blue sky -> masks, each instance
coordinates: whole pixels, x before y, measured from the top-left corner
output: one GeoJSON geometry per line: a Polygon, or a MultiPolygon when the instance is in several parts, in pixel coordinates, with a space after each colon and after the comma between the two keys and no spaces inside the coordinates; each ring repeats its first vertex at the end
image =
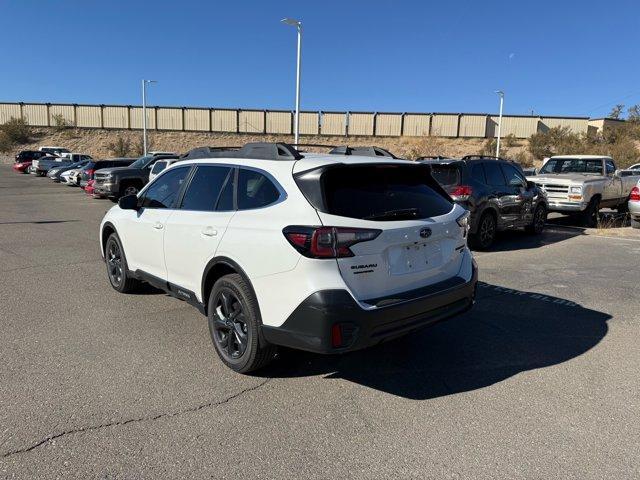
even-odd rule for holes
{"type": "Polygon", "coordinates": [[[284,109],[293,109],[295,77],[295,29],[278,22],[284,16],[296,17],[304,23],[302,109],[313,110],[417,112],[496,112],[498,102],[494,90],[504,89],[506,114],[576,115],[603,116],[617,103],[640,104],[640,67],[636,37],[640,23],[640,2],[626,1],[422,1],[332,0],[314,1],[141,1],[1,0],[0,5],[0,101],[24,101],[123,104],[140,104],[140,79],[151,78],[160,81],[149,90],[149,104],[284,109]]]}

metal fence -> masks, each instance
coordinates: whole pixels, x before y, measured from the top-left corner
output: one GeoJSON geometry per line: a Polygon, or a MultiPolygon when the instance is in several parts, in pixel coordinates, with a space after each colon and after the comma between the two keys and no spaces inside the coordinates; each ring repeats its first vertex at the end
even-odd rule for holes
{"type": "MultiPolygon", "coordinates": [[[[498,116],[489,114],[459,113],[400,113],[378,112],[313,112],[305,111],[300,114],[300,135],[357,136],[429,136],[475,138],[491,138],[497,135],[498,116]]],[[[147,106],[147,125],[150,130],[267,134],[293,134],[293,111],[147,106]]],[[[63,121],[66,125],[84,128],[115,129],[142,129],[142,108],[137,106],[21,103],[0,103],[0,125],[11,118],[23,118],[32,126],[55,126],[63,121]]],[[[577,133],[587,133],[590,118],[584,117],[554,117],[505,115],[502,124],[502,136],[512,135],[518,138],[526,138],[535,133],[559,126],[566,127],[577,133]]]]}

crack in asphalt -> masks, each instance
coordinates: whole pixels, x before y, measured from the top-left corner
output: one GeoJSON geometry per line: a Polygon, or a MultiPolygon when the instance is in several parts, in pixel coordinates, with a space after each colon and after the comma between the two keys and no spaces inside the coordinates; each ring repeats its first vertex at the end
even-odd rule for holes
{"type": "Polygon", "coordinates": [[[196,412],[206,408],[216,407],[227,403],[247,393],[258,390],[273,379],[269,378],[256,385],[244,389],[219,401],[212,401],[189,408],[167,413],[162,413],[155,415],[138,417],[124,420],[109,422],[97,425],[75,428],[58,433],[48,435],[38,442],[26,447],[4,453],[0,458],[7,458],[18,454],[27,453],[53,440],[70,435],[79,433],[88,432],[114,427],[124,426],[130,424],[176,417],[185,414],[196,412]]]}

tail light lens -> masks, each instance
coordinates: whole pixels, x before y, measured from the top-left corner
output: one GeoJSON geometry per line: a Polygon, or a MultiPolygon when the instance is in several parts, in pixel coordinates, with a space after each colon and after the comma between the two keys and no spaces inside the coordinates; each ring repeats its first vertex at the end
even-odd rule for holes
{"type": "Polygon", "coordinates": [[[465,200],[469,198],[473,194],[473,190],[471,186],[465,185],[456,186],[451,192],[450,196],[456,199],[460,199],[465,200]]]}
{"type": "Polygon", "coordinates": [[[283,233],[289,242],[298,252],[307,257],[312,258],[341,258],[354,256],[353,252],[349,248],[355,244],[373,240],[381,233],[381,230],[356,228],[331,227],[288,226],[284,229],[283,233]]]}
{"type": "Polygon", "coordinates": [[[629,201],[636,201],[640,202],[640,188],[637,186],[635,186],[631,191],[629,199],[631,200],[629,201]]]}

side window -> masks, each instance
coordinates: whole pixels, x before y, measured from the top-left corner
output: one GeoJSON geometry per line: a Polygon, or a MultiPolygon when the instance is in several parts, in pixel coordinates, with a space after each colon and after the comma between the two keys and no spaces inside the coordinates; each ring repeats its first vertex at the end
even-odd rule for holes
{"type": "Polygon", "coordinates": [[[503,173],[508,185],[513,186],[521,186],[526,185],[526,181],[522,175],[518,172],[516,168],[511,165],[507,164],[501,164],[502,169],[503,173]]]}
{"type": "Polygon", "coordinates": [[[189,170],[189,166],[170,170],[153,182],[145,192],[142,202],[142,207],[147,208],[174,208],[176,199],[182,185],[189,170]]]}
{"type": "Polygon", "coordinates": [[[492,186],[505,186],[505,179],[502,173],[499,163],[497,162],[485,162],[484,167],[487,183],[492,186]]]}
{"type": "Polygon", "coordinates": [[[237,198],[239,210],[253,209],[263,207],[273,203],[278,200],[280,193],[273,183],[264,175],[258,172],[246,169],[240,169],[238,176],[238,189],[237,198]]]}
{"type": "Polygon", "coordinates": [[[610,160],[606,160],[605,164],[606,166],[606,171],[607,175],[611,175],[614,174],[616,169],[614,163],[610,160]]]}
{"type": "Polygon", "coordinates": [[[164,161],[156,161],[151,171],[153,174],[157,174],[162,171],[166,168],[166,162],[164,161]]]}
{"type": "Polygon", "coordinates": [[[484,168],[483,167],[481,163],[476,163],[472,165],[471,172],[471,178],[475,181],[485,184],[487,183],[485,176],[484,168]]]}
{"type": "Polygon", "coordinates": [[[215,211],[223,187],[231,169],[227,167],[215,166],[198,166],[196,171],[187,189],[182,202],[181,209],[185,210],[200,211],[215,211]]]}

